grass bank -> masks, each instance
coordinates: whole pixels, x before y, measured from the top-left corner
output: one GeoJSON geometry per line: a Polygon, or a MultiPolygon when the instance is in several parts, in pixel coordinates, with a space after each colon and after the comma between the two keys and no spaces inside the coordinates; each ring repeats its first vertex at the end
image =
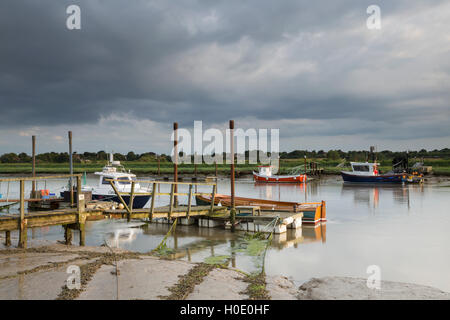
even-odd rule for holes
{"type": "MultiPolygon", "coordinates": [[[[158,174],[158,164],[154,162],[125,161],[121,163],[128,169],[137,174],[158,174]]],[[[54,174],[69,173],[69,163],[37,163],[36,170],[38,174],[54,174]]],[[[196,170],[199,175],[206,175],[215,174],[215,165],[201,164],[196,167],[192,164],[179,164],[178,169],[180,174],[194,174],[196,170]]],[[[0,163],[0,174],[30,174],[32,169],[31,163],[0,163]]],[[[437,175],[450,175],[450,160],[437,159],[425,160],[425,165],[433,166],[433,172],[437,175]]],[[[317,162],[319,168],[323,168],[324,174],[339,174],[341,170],[346,169],[337,166],[342,160],[314,159],[312,161],[317,162]]],[[[103,162],[95,162],[91,163],[74,163],[74,173],[93,173],[97,171],[101,171],[105,163],[103,162]]],[[[288,174],[294,167],[304,164],[304,159],[280,159],[280,174],[288,174]]],[[[257,164],[236,164],[236,170],[238,174],[250,174],[257,169],[257,164]]],[[[161,162],[159,169],[160,173],[167,175],[173,173],[173,164],[169,162],[161,162]]],[[[218,175],[229,175],[229,164],[218,164],[217,169],[218,175]]],[[[391,161],[381,161],[381,172],[388,172],[391,168],[391,161]]]]}

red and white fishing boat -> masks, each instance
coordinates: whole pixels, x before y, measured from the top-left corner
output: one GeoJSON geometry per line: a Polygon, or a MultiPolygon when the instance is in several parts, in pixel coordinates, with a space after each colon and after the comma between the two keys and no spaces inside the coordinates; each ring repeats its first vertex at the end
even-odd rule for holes
{"type": "Polygon", "coordinates": [[[253,177],[256,182],[279,183],[302,183],[307,181],[307,177],[306,174],[302,174],[280,175],[273,175],[272,170],[273,166],[258,166],[260,172],[253,172],[253,177]]]}

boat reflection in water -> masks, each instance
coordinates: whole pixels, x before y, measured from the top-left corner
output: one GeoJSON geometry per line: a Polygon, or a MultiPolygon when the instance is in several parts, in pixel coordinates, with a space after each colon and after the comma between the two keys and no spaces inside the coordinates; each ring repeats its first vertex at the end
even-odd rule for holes
{"type": "Polygon", "coordinates": [[[326,222],[322,222],[315,225],[304,225],[300,228],[294,229],[288,229],[287,233],[273,235],[272,246],[278,249],[283,249],[292,247],[297,248],[299,244],[306,244],[319,242],[326,243],[326,222]]]}
{"type": "Polygon", "coordinates": [[[126,244],[130,245],[129,244],[133,243],[136,239],[138,234],[140,234],[144,231],[141,228],[137,227],[130,227],[128,228],[123,228],[117,229],[110,233],[109,234],[109,238],[108,236],[105,240],[108,245],[109,246],[115,248],[120,248],[124,246],[126,244]]]}
{"type": "Polygon", "coordinates": [[[341,191],[342,197],[353,196],[354,204],[365,204],[369,207],[378,208],[380,200],[380,195],[381,193],[386,200],[386,194],[390,194],[393,201],[400,204],[406,204],[409,208],[411,204],[411,194],[414,194],[416,198],[424,193],[424,184],[389,185],[351,184],[347,184],[343,183],[341,191]]]}

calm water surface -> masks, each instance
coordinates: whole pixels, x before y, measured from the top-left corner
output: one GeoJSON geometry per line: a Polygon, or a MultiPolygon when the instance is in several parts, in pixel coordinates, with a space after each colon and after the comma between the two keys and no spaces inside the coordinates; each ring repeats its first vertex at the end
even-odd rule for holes
{"type": "MultiPolygon", "coordinates": [[[[236,195],[290,201],[326,201],[328,222],[315,228],[303,227],[275,237],[271,247],[267,252],[265,264],[267,274],[287,276],[299,284],[313,277],[338,276],[367,277],[366,268],[371,265],[379,265],[383,280],[400,281],[428,285],[450,291],[450,189],[448,184],[372,186],[364,185],[344,185],[339,177],[329,177],[318,181],[314,181],[305,185],[273,185],[255,184],[249,180],[238,180],[236,184],[236,195]]],[[[177,226],[175,234],[168,239],[168,247],[175,248],[179,259],[200,262],[211,256],[229,255],[233,252],[230,264],[245,271],[256,271],[261,265],[261,259],[251,256],[240,250],[242,233],[233,233],[219,228],[200,228],[193,226],[177,226]]],[[[134,251],[145,252],[152,250],[160,243],[170,226],[164,224],[145,224],[136,220],[128,224],[123,220],[105,220],[87,223],[87,245],[100,245],[106,241],[111,245],[134,251]]],[[[29,230],[29,239],[54,241],[63,239],[62,226],[29,230]]],[[[52,193],[68,182],[60,180],[46,183],[52,193]]],[[[220,193],[229,194],[229,180],[219,180],[218,189],[220,193]]],[[[166,204],[169,198],[161,196],[156,199],[157,204],[166,204]]],[[[7,185],[0,185],[0,192],[5,199],[7,185]]],[[[10,196],[17,195],[17,187],[10,186],[10,196]]],[[[94,184],[98,181],[88,177],[88,184],[94,184]]],[[[202,187],[198,189],[209,193],[209,188],[202,187]]],[[[187,202],[186,198],[180,198],[180,202],[187,202]]],[[[78,235],[74,233],[74,244],[78,235]]]]}

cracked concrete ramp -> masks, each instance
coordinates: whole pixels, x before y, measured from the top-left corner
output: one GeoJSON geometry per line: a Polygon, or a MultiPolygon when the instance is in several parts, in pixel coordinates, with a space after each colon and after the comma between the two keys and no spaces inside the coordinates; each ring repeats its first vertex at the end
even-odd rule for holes
{"type": "Polygon", "coordinates": [[[153,300],[160,299],[160,296],[166,296],[170,295],[168,288],[174,286],[178,281],[180,276],[187,274],[194,265],[190,263],[182,261],[174,261],[162,260],[152,257],[144,257],[140,260],[133,259],[118,261],[119,272],[118,283],[119,293],[117,298],[117,280],[115,273],[115,266],[109,265],[103,265],[94,275],[78,298],[81,300],[95,300],[100,299],[113,300],[118,298],[126,300],[140,299],[153,300]]]}
{"type": "Polygon", "coordinates": [[[203,280],[203,282],[198,285],[196,285],[192,293],[188,296],[186,300],[242,300],[250,298],[241,292],[245,291],[247,289],[248,283],[243,281],[243,275],[236,271],[229,269],[213,269],[203,280]]]}

